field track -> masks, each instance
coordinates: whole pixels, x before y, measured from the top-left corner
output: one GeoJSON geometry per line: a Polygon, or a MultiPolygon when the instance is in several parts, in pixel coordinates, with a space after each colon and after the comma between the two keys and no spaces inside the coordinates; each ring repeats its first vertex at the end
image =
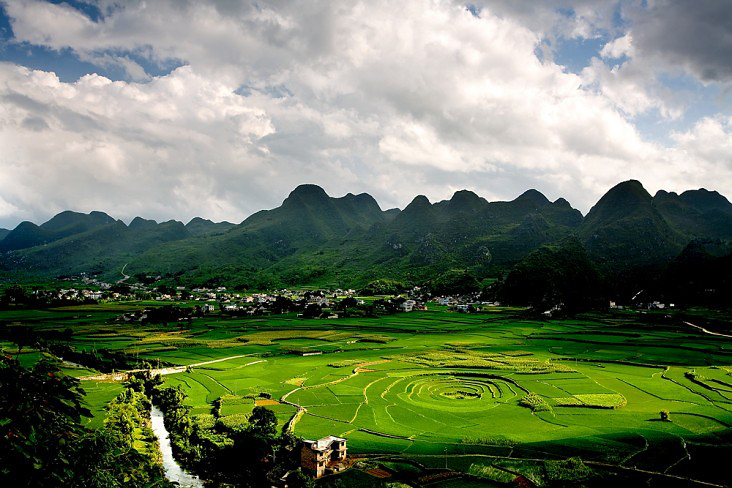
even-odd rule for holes
{"type": "MultiPolygon", "coordinates": [[[[152,376],[160,374],[161,376],[186,372],[187,368],[199,367],[249,356],[250,354],[233,356],[182,366],[169,367],[163,368],[156,368],[151,370],[152,376]]],[[[98,375],[87,376],[78,378],[79,380],[92,381],[125,381],[130,374],[147,371],[142,368],[118,372],[98,375]]],[[[253,361],[242,366],[253,365],[259,363],[266,362],[266,360],[253,361]]]]}
{"type": "Polygon", "coordinates": [[[705,328],[691,323],[686,321],[682,322],[687,325],[695,328],[707,334],[722,337],[732,338],[732,335],[714,332],[709,330],[705,328]]]}

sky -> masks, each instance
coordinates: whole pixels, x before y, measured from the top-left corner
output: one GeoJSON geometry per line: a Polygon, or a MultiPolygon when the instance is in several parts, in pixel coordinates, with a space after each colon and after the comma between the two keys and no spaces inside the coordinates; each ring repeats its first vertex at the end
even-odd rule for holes
{"type": "Polygon", "coordinates": [[[721,0],[606,0],[382,1],[90,0],[57,1],[0,0],[0,227],[11,228],[24,219],[40,223],[62,210],[103,211],[129,222],[134,217],[186,221],[195,216],[238,223],[260,209],[277,207],[298,184],[317,183],[333,196],[365,192],[375,197],[383,209],[405,206],[420,193],[437,202],[464,188],[491,200],[510,200],[532,187],[554,200],[562,196],[584,213],[613,185],[631,178],[640,180],[651,194],[660,189],[677,192],[704,187],[732,198],[732,2],[721,0]]]}

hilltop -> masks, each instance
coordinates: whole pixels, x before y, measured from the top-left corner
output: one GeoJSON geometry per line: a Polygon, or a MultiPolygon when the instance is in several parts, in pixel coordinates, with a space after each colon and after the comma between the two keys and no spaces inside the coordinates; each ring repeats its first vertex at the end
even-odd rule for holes
{"type": "Polygon", "coordinates": [[[611,280],[625,275],[636,281],[649,272],[659,272],[671,265],[690,243],[708,239],[723,242],[732,238],[732,204],[721,194],[704,189],[690,190],[679,194],[661,191],[652,197],[637,180],[629,180],[612,187],[584,216],[562,197],[553,202],[536,190],[528,190],[513,200],[491,202],[468,190],[457,191],[449,200],[431,203],[424,195],[417,196],[403,209],[382,210],[374,198],[366,193],[333,198],[317,185],[300,185],[276,208],[257,212],[239,224],[194,218],[186,224],[178,221],[158,222],[137,217],[128,225],[102,212],[81,213],[66,211],[39,225],[24,221],[0,240],[2,274],[9,278],[19,273],[50,277],[86,272],[116,279],[124,265],[134,281],[157,276],[179,285],[225,285],[248,289],[302,286],[361,286],[375,279],[387,278],[409,283],[423,283],[453,269],[465,270],[480,280],[503,277],[535,251],[573,239],[598,271],[611,280]]]}

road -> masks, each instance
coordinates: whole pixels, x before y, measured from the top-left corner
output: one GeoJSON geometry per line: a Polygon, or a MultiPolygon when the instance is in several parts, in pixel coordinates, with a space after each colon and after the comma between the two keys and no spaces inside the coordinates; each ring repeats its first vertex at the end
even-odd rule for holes
{"type": "Polygon", "coordinates": [[[116,282],[119,284],[123,283],[130,278],[130,275],[125,274],[125,270],[128,264],[127,262],[123,267],[120,272],[123,276],[124,277],[116,282]]]}
{"type": "MultiPolygon", "coordinates": [[[[159,368],[155,368],[151,370],[152,375],[167,375],[181,373],[185,372],[187,368],[199,367],[239,358],[250,356],[252,354],[245,354],[197,363],[184,366],[179,366],[159,368]]],[[[78,378],[83,381],[125,381],[129,375],[133,373],[147,371],[143,369],[134,369],[132,370],[123,371],[112,373],[82,377],[78,378]]],[[[247,366],[259,363],[266,362],[266,360],[259,360],[248,363],[242,366],[247,366]]]]}
{"type": "Polygon", "coordinates": [[[732,335],[714,332],[709,330],[705,328],[691,323],[686,321],[682,322],[687,325],[695,328],[707,334],[717,336],[723,337],[732,338],[732,335]]]}

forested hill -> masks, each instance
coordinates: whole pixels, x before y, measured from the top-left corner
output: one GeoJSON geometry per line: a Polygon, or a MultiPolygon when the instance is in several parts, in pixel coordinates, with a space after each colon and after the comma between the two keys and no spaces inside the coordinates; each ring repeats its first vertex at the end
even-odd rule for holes
{"type": "Polygon", "coordinates": [[[187,224],[178,221],[158,222],[137,217],[128,225],[100,211],[88,214],[66,211],[40,225],[25,221],[0,238],[0,272],[6,276],[55,276],[94,272],[108,279],[118,279],[123,265],[133,281],[159,275],[181,285],[227,285],[250,289],[306,285],[333,286],[359,286],[379,277],[420,284],[451,269],[467,270],[478,278],[501,277],[537,249],[565,242],[570,237],[577,241],[597,270],[608,276],[632,275],[645,270],[662,270],[676,261],[690,243],[732,241],[732,204],[719,193],[702,189],[679,194],[661,191],[652,197],[638,181],[630,180],[616,185],[603,196],[585,217],[562,198],[552,202],[536,190],[529,190],[512,201],[490,202],[468,190],[457,191],[451,199],[434,203],[419,195],[403,209],[383,210],[368,193],[333,198],[317,185],[300,185],[275,209],[259,211],[239,224],[216,223],[196,217],[187,224]]]}

